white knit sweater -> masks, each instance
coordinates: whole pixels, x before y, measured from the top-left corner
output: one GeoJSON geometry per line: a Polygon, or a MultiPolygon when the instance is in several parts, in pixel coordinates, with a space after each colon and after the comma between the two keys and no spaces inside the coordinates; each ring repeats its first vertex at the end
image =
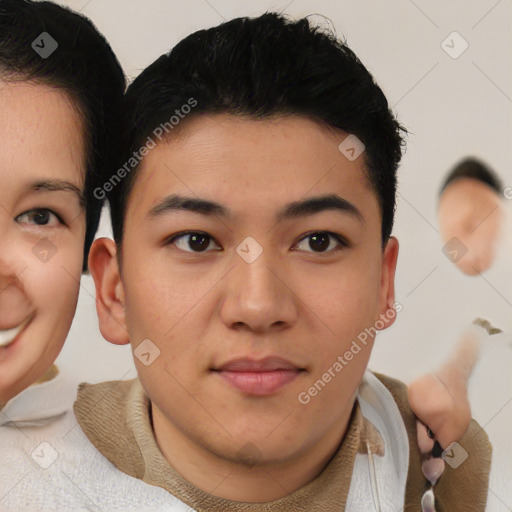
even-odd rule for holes
{"type": "Polygon", "coordinates": [[[0,413],[0,512],[28,512],[51,511],[68,512],[89,511],[114,512],[118,511],[149,512],[162,511],[183,512],[193,510],[163,489],[146,484],[121,472],[96,450],[79,427],[72,410],[73,402],[76,396],[76,389],[64,375],[58,375],[55,379],[29,388],[9,402],[0,413]]]}
{"type": "MultiPolygon", "coordinates": [[[[40,408],[33,401],[22,415],[23,407],[9,404],[6,414],[17,409],[23,422],[19,424],[12,418],[0,428],[0,512],[74,511],[152,511],[184,512],[193,510],[164,489],[144,483],[119,471],[90,443],[78,424],[69,402],[61,401],[59,408],[67,411],[55,418],[58,408],[51,398],[64,396],[63,379],[56,379],[24,394],[23,401],[36,397],[40,408]],[[26,411],[31,411],[31,417],[27,416],[26,411]],[[31,420],[37,426],[29,426],[31,420]]],[[[363,414],[378,428],[386,444],[386,455],[371,461],[367,456],[359,454],[356,459],[347,506],[350,512],[366,512],[373,509],[377,498],[383,512],[399,510],[403,504],[408,462],[408,446],[407,435],[399,411],[389,392],[371,373],[367,372],[364,385],[360,389],[359,400],[363,414]]]]}

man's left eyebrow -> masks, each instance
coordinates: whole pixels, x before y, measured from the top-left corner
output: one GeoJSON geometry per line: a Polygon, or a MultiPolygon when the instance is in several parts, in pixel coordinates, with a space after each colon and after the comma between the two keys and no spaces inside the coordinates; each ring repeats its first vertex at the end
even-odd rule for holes
{"type": "Polygon", "coordinates": [[[47,179],[34,182],[31,186],[32,191],[44,191],[51,192],[58,191],[71,192],[79,199],[80,207],[85,209],[85,199],[82,190],[75,185],[67,181],[58,179],[47,179]]]}
{"type": "Polygon", "coordinates": [[[299,201],[291,203],[278,213],[277,217],[278,221],[290,219],[318,213],[325,211],[332,210],[342,212],[354,217],[364,223],[364,218],[360,210],[354,205],[345,199],[335,194],[328,194],[309,198],[299,201]]]}

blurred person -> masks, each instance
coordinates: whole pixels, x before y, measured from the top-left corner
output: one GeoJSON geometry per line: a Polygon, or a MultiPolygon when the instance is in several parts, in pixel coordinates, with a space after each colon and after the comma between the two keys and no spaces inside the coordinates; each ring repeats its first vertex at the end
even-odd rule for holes
{"type": "Polygon", "coordinates": [[[438,208],[439,221],[441,236],[452,257],[454,264],[464,273],[470,276],[476,276],[489,269],[494,261],[497,248],[502,234],[504,215],[502,201],[502,193],[503,187],[499,178],[493,170],[486,164],[474,158],[465,158],[455,166],[445,179],[441,189],[438,208]]]}

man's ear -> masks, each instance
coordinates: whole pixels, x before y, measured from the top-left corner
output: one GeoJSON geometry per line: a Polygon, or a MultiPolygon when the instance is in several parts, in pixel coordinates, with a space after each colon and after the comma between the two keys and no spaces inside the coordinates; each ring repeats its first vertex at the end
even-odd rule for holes
{"type": "Polygon", "coordinates": [[[395,300],[395,285],[394,281],[399,249],[399,245],[398,240],[394,237],[390,237],[383,252],[381,275],[381,281],[379,311],[380,315],[385,315],[385,323],[387,328],[394,323],[396,316],[396,312],[389,314],[390,310],[394,310],[395,300]]]}
{"type": "Polygon", "coordinates": [[[130,341],[126,326],[124,304],[124,291],[116,255],[117,249],[114,241],[107,238],[101,238],[94,241],[90,250],[88,263],[90,272],[94,280],[96,291],[96,307],[99,320],[100,330],[105,339],[114,344],[126,344],[130,341]]]}

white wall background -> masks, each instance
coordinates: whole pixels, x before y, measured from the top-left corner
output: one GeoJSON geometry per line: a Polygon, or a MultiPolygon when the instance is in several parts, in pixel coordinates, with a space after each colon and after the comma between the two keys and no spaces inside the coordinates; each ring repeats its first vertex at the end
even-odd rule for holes
{"type": "MultiPolygon", "coordinates": [[[[436,216],[436,197],[439,186],[447,170],[462,156],[473,155],[482,158],[498,171],[506,185],[512,185],[512,0],[445,1],[439,0],[388,0],[381,2],[366,0],[254,0],[250,2],[226,0],[68,0],[60,2],[90,17],[111,43],[129,77],[134,78],[141,70],[191,32],[214,25],[236,16],[260,14],[267,10],[279,10],[296,17],[317,13],[327,16],[381,85],[400,120],[411,132],[399,177],[400,184],[395,232],[401,243],[397,281],[397,300],[404,306],[395,325],[379,335],[369,367],[407,381],[433,368],[445,358],[463,327],[479,315],[512,334],[512,221],[494,268],[478,277],[468,277],[459,272],[443,254],[436,216]],[[442,40],[456,30],[470,45],[458,59],[451,58],[441,47],[442,40]]],[[[495,447],[488,511],[512,511],[512,348],[507,336],[498,337],[487,347],[472,379],[470,393],[476,419],[485,427],[495,447]]],[[[77,381],[116,380],[135,376],[129,348],[110,345],[102,339],[97,326],[92,279],[86,275],[83,279],[77,314],[66,345],[59,359],[61,365],[72,368],[77,381]]],[[[101,236],[109,236],[108,218],[104,217],[100,232],[101,236]]],[[[504,200],[506,208],[512,211],[512,201],[504,200]]]]}

